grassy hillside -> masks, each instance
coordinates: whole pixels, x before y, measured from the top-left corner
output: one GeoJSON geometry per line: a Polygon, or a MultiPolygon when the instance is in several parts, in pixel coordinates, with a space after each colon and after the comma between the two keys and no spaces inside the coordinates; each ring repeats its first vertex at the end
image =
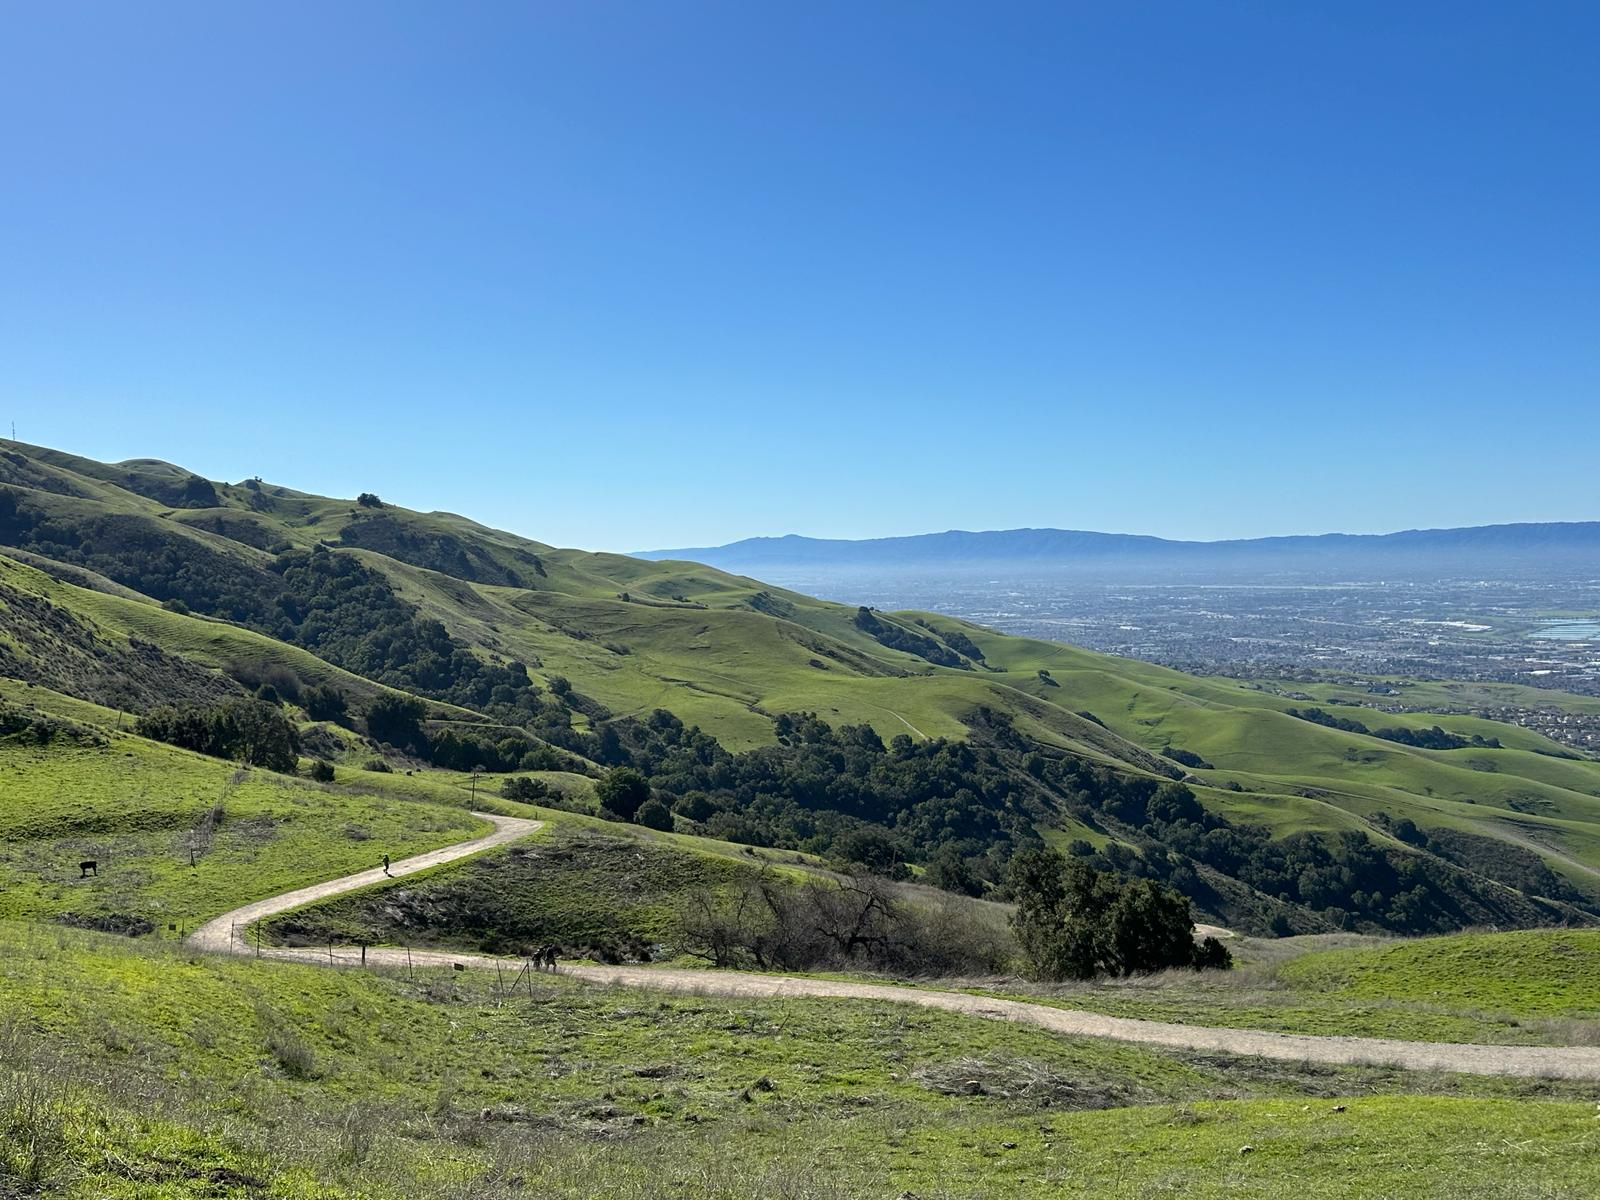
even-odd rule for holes
{"type": "MultiPolygon", "coordinates": [[[[251,899],[369,867],[384,853],[397,857],[466,839],[484,826],[460,805],[386,795],[358,786],[323,784],[226,763],[97,725],[80,725],[41,745],[33,736],[0,737],[0,917],[67,918],[95,926],[177,933],[251,899]],[[78,863],[95,859],[98,875],[81,879],[78,863]]],[[[116,715],[47,696],[38,688],[14,690],[80,720],[116,715]]]]}
{"type": "Polygon", "coordinates": [[[1345,998],[1402,1000],[1538,1016],[1600,1018],[1600,930],[1539,930],[1429,938],[1381,948],[1330,951],[1301,958],[1283,968],[1284,978],[1300,989],[1345,998]]]}
{"type": "Polygon", "coordinates": [[[1524,1196],[1530,1175],[1548,1198],[1585,1196],[1598,1143],[1590,1096],[1570,1085],[1431,1077],[1357,1067],[1307,1072],[1056,1036],[1024,1026],[853,1001],[753,1001],[615,991],[544,975],[512,992],[491,974],[419,971],[414,978],[190,955],[90,934],[0,923],[0,1187],[59,1196],[482,1197],[688,1194],[734,1198],[781,1195],[799,1200],[909,1193],[927,1197],[1146,1196],[1182,1183],[1184,1195],[1352,1197],[1524,1196]]]}
{"type": "MultiPolygon", "coordinates": [[[[1426,927],[1578,919],[1573,905],[1600,899],[1600,765],[1526,729],[1465,716],[1392,715],[1325,703],[1329,715],[1378,727],[1443,730],[1500,745],[1433,750],[1295,718],[1293,701],[1246,682],[1197,677],[1061,645],[1002,635],[935,614],[871,612],[828,603],[695,564],[561,550],[450,515],[321,497],[256,480],[217,484],[155,459],[105,464],[10,442],[0,454],[0,542],[21,556],[0,563],[0,672],[116,707],[145,708],[162,696],[200,698],[275,682],[291,696],[314,686],[339,690],[355,718],[394,690],[423,695],[434,719],[454,720],[482,745],[511,736],[526,750],[554,743],[580,773],[623,762],[668,774],[680,735],[645,728],[660,708],[736,753],[779,743],[778,715],[811,711],[834,725],[866,725],[884,741],[967,740],[995,758],[1006,784],[978,792],[968,777],[949,782],[1002,822],[1001,833],[933,833],[926,813],[867,815],[909,832],[913,859],[931,859],[940,840],[973,857],[1034,833],[1063,844],[1082,839],[1120,870],[1170,843],[1170,830],[1115,815],[1087,775],[1037,770],[1037,761],[1085,763],[1148,782],[1182,778],[1210,814],[1283,837],[1326,835],[1331,865],[1309,849],[1297,861],[1341,871],[1337,837],[1358,834],[1402,866],[1407,855],[1444,881],[1427,902],[1426,927]],[[1505,887],[1535,899],[1505,907],[1505,887]]],[[[1350,919],[1409,922],[1394,893],[1413,886],[1385,867],[1381,880],[1314,901],[1292,894],[1298,927],[1321,928],[1350,919]]],[[[1286,888],[1219,878],[1235,868],[1202,859],[1191,895],[1221,917],[1264,926],[1286,888]]],[[[752,823],[724,819],[718,833],[758,840],[780,836],[821,849],[859,816],[832,817],[807,833],[792,808],[752,823]]],[[[355,742],[328,751],[349,762],[368,752],[355,742]]],[[[729,792],[719,804],[748,807],[757,795],[729,792]]]]}

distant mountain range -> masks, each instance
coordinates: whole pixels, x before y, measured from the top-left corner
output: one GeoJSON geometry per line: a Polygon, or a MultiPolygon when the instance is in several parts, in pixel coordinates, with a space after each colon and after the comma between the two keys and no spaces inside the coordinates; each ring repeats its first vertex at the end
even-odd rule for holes
{"type": "Polygon", "coordinates": [[[820,568],[928,569],[994,566],[1071,567],[1099,573],[1158,570],[1343,573],[1375,569],[1393,573],[1446,570],[1567,569],[1589,565],[1600,572],[1600,521],[1587,522],[1523,523],[1399,532],[1379,535],[1331,534],[1201,542],[1061,529],[1022,529],[977,532],[961,531],[862,540],[820,539],[794,535],[750,538],[720,546],[641,551],[636,556],[650,559],[691,560],[724,569],[820,568]]]}

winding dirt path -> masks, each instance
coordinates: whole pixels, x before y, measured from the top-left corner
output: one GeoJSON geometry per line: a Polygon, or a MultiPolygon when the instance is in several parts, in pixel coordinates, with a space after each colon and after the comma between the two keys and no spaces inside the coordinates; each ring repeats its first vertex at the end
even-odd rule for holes
{"type": "MultiPolygon", "coordinates": [[[[1242,1029],[1215,1028],[1118,1017],[1027,1002],[900,986],[729,971],[623,966],[564,965],[559,973],[595,983],[689,993],[754,998],[808,997],[865,1000],[914,1005],[978,1017],[1027,1023],[1065,1035],[1107,1038],[1166,1047],[1304,1062],[1390,1065],[1409,1069],[1505,1076],[1600,1080],[1600,1047],[1512,1046],[1417,1042],[1378,1038],[1299,1035],[1242,1029]]],[[[384,881],[382,869],[374,869],[245,905],[200,927],[188,940],[196,950],[255,956],[239,932],[251,923],[303,905],[384,881]]],[[[390,877],[400,877],[513,841],[541,827],[540,821],[479,813],[497,827],[489,835],[391,864],[390,877]]],[[[475,954],[373,947],[365,952],[368,966],[408,967],[522,968],[518,960],[475,954]]],[[[263,947],[258,955],[282,961],[353,966],[359,963],[357,952],[263,947]]]]}
{"type": "MultiPolygon", "coordinates": [[[[248,904],[217,917],[196,929],[187,940],[191,947],[202,951],[243,954],[255,952],[243,940],[243,929],[252,923],[317,901],[467,857],[521,838],[541,828],[543,821],[485,813],[473,813],[477,817],[493,824],[493,831],[476,839],[443,847],[390,864],[387,873],[381,866],[323,883],[312,885],[248,904]]],[[[283,957],[276,950],[264,949],[261,956],[283,957]]]]}

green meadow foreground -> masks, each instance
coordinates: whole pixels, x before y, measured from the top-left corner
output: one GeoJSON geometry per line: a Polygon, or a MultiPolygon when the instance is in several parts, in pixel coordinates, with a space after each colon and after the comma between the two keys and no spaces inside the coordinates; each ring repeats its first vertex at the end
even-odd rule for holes
{"type": "Polygon", "coordinates": [[[0,1169],[12,1187],[72,1196],[887,1196],[1047,1196],[1082,1190],[1105,1195],[1247,1195],[1588,1197],[1600,1144],[1593,1085],[1408,1074],[1379,1068],[1317,1068],[1174,1053],[895,1006],[843,1001],[746,1001],[589,986],[545,973],[511,982],[483,972],[372,973],[213,957],[71,930],[13,923],[0,926],[0,1037],[4,1037],[0,1169]]]}

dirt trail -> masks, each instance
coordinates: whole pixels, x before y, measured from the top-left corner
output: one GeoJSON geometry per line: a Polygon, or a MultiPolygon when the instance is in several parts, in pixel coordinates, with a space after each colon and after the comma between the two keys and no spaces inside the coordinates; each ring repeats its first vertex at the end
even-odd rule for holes
{"type": "MultiPolygon", "coordinates": [[[[1511,1046],[1416,1042],[1376,1038],[1296,1035],[1252,1030],[1216,1028],[1124,1018],[1033,1003],[892,985],[737,972],[652,967],[565,965],[559,973],[596,983],[690,993],[756,998],[810,997],[867,1000],[914,1005],[991,1019],[1023,1022],[1066,1035],[1100,1037],[1161,1046],[1296,1061],[1344,1064],[1383,1064],[1412,1069],[1492,1075],[1600,1080],[1600,1047],[1511,1046]]],[[[188,940],[197,949],[246,955],[257,953],[233,932],[263,918],[385,879],[380,868],[245,905],[202,926],[188,940]]],[[[497,826],[490,835],[392,864],[391,876],[401,876],[515,840],[541,827],[539,821],[477,813],[497,826]]],[[[371,948],[365,953],[368,966],[522,967],[519,961],[477,954],[371,948]]],[[[358,952],[262,947],[260,956],[286,961],[354,966],[358,952]]]]}
{"type": "Polygon", "coordinates": [[[381,866],[348,876],[288,892],[243,906],[202,925],[188,939],[188,945],[204,951],[246,953],[248,948],[234,934],[253,922],[323,899],[460,859],[518,839],[542,827],[543,821],[484,813],[473,813],[496,826],[491,833],[470,841],[450,845],[390,864],[387,876],[381,866]]]}

